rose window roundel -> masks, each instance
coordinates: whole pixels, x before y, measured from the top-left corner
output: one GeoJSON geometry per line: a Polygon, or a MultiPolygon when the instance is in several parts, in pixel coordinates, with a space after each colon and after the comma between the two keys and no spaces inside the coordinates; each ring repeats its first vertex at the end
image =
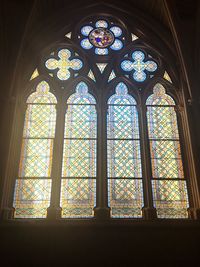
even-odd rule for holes
{"type": "Polygon", "coordinates": [[[105,48],[111,45],[114,41],[114,37],[113,33],[109,30],[104,28],[98,28],[93,30],[92,30],[89,35],[89,41],[96,47],[101,48],[105,48]]]}
{"type": "Polygon", "coordinates": [[[122,49],[124,45],[124,37],[123,32],[121,27],[116,25],[112,22],[107,22],[106,20],[100,19],[102,20],[98,20],[95,22],[91,22],[81,28],[80,33],[81,31],[81,35],[80,37],[81,39],[80,43],[82,48],[86,50],[94,50],[95,55],[108,55],[110,51],[118,51],[122,49]]]}

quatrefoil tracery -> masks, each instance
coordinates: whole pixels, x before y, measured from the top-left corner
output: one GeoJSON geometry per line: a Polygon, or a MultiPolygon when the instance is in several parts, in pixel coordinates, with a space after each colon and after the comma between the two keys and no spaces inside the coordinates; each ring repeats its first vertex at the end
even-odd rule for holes
{"type": "Polygon", "coordinates": [[[48,59],[45,63],[45,66],[50,70],[54,70],[58,69],[57,74],[58,79],[62,80],[66,80],[70,78],[71,75],[70,70],[70,69],[76,71],[80,70],[83,66],[83,62],[79,59],[78,58],[70,59],[71,55],[72,55],[69,49],[61,49],[58,53],[58,55],[59,59],[52,58],[48,59]]]}
{"type": "Polygon", "coordinates": [[[133,79],[138,82],[142,82],[146,80],[147,76],[148,75],[144,72],[146,71],[151,72],[155,72],[158,66],[157,67],[157,63],[152,60],[144,61],[145,59],[145,54],[141,51],[136,51],[131,54],[132,60],[128,60],[126,59],[121,62],[121,68],[126,72],[132,72],[133,70],[133,79]]]}

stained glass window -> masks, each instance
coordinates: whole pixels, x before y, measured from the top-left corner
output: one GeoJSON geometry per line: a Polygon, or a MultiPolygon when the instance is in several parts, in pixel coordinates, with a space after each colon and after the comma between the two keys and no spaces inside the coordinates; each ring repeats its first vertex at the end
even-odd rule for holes
{"type": "Polygon", "coordinates": [[[96,81],[96,80],[93,72],[90,70],[88,74],[88,77],[94,81],[95,83],[96,81]]]}
{"type": "Polygon", "coordinates": [[[72,59],[72,54],[70,50],[66,49],[61,49],[58,53],[58,57],[59,59],[52,57],[48,59],[45,63],[46,68],[52,71],[54,71],[55,70],[57,74],[56,75],[58,79],[64,81],[64,80],[68,80],[71,76],[71,74],[70,70],[78,71],[79,70],[83,67],[83,63],[81,59],[75,58],[72,59]]]}
{"type": "Polygon", "coordinates": [[[165,93],[165,88],[160,84],[156,84],[153,91],[154,92],[147,100],[147,110],[148,128],[150,147],[152,170],[152,182],[153,198],[154,204],[157,210],[157,214],[158,218],[187,218],[188,216],[187,210],[188,206],[188,201],[186,181],[184,177],[179,135],[176,112],[175,111],[175,102],[170,96],[165,93]]]}
{"type": "Polygon", "coordinates": [[[29,95],[27,102],[21,147],[21,154],[14,160],[19,162],[19,168],[18,175],[15,174],[14,197],[15,218],[89,218],[107,216],[109,210],[111,218],[154,218],[156,209],[158,218],[187,218],[189,205],[187,184],[188,180],[184,173],[181,144],[176,113],[176,104],[170,94],[176,95],[176,91],[172,83],[169,73],[176,73],[172,66],[168,69],[161,51],[156,53],[157,49],[148,47],[143,39],[144,34],[140,35],[116,17],[104,15],[83,18],[82,22],[68,29],[60,41],[54,43],[54,49],[48,54],[44,54],[29,81],[29,89],[40,79],[35,91],[29,95]],[[49,84],[45,81],[45,77],[54,84],[54,93],[52,94],[49,84]],[[165,89],[161,83],[167,84],[167,94],[165,89]],[[149,90],[153,89],[153,94],[149,95],[149,90]],[[57,115],[57,126],[55,133],[56,117],[57,115]],[[53,156],[53,146],[55,151],[53,156]]]}
{"type": "Polygon", "coordinates": [[[55,133],[56,113],[56,105],[57,101],[54,95],[49,92],[49,86],[47,82],[43,81],[38,84],[35,92],[31,94],[27,100],[27,110],[26,110],[24,127],[20,161],[18,178],[16,179],[14,200],[15,214],[15,218],[42,218],[46,217],[48,207],[50,203],[51,183],[51,173],[53,150],[53,145],[55,133]]]}
{"type": "Polygon", "coordinates": [[[93,217],[93,209],[96,203],[96,159],[97,117],[95,106],[96,102],[93,96],[88,93],[88,85],[84,82],[80,82],[76,87],[76,93],[70,96],[67,102],[68,106],[66,113],[65,124],[63,158],[62,174],[61,195],[60,203],[62,208],[62,218],[76,218],[93,217]]]}
{"type": "Polygon", "coordinates": [[[143,205],[142,173],[141,166],[140,141],[138,119],[138,114],[136,106],[136,102],[134,98],[128,94],[128,87],[121,81],[116,87],[116,93],[109,98],[108,103],[107,126],[107,137],[108,181],[108,197],[109,205],[111,208],[111,216],[115,218],[138,217],[142,217],[141,209],[143,205]]]}
{"type": "Polygon", "coordinates": [[[93,24],[84,26],[80,29],[80,32],[82,36],[80,43],[82,48],[87,49],[85,50],[90,50],[94,49],[96,55],[108,55],[110,50],[117,51],[121,50],[122,49],[124,45],[123,44],[124,38],[122,28],[118,27],[120,26],[113,25],[113,22],[111,22],[103,20],[96,20],[98,21],[89,22],[93,24]]]}
{"type": "Polygon", "coordinates": [[[107,65],[107,63],[96,63],[97,66],[100,72],[103,73],[107,65]]]}
{"type": "Polygon", "coordinates": [[[32,74],[30,80],[32,80],[39,76],[39,74],[37,68],[36,68],[32,74]]]}
{"type": "Polygon", "coordinates": [[[109,76],[108,81],[109,82],[115,78],[116,76],[114,71],[112,71],[109,76]]]}
{"type": "Polygon", "coordinates": [[[172,83],[172,81],[168,73],[165,71],[163,77],[165,79],[171,83],[172,83]]]}
{"type": "MultiPolygon", "coordinates": [[[[134,79],[135,81],[139,82],[143,82],[147,79],[147,75],[146,72],[154,73],[157,69],[157,64],[155,61],[151,60],[145,60],[145,55],[142,51],[138,51],[136,50],[131,54],[131,58],[130,59],[126,59],[121,62],[121,68],[126,72],[130,72],[130,77],[134,79]]],[[[152,77],[154,76],[149,76],[152,77]]]]}

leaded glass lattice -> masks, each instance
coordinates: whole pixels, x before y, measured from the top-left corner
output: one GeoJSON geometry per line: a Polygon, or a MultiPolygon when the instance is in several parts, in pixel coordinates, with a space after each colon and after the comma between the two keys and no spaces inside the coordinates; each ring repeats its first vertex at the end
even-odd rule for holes
{"type": "Polygon", "coordinates": [[[150,149],[152,169],[152,179],[153,198],[154,204],[157,209],[157,214],[159,218],[187,218],[188,198],[187,193],[186,182],[184,177],[181,152],[179,136],[177,120],[175,109],[175,102],[170,96],[165,93],[165,89],[161,84],[157,84],[154,88],[154,93],[146,100],[147,108],[148,131],[149,135],[150,149]]]}
{"type": "Polygon", "coordinates": [[[143,205],[142,186],[142,179],[141,162],[139,133],[138,116],[135,99],[129,95],[127,86],[121,81],[116,87],[116,92],[108,101],[107,128],[107,157],[108,171],[107,169],[108,177],[108,197],[109,205],[111,208],[111,216],[114,217],[124,218],[129,217],[142,217],[141,210],[143,205]]]}
{"type": "Polygon", "coordinates": [[[153,197],[155,206],[157,210],[157,214],[158,218],[170,218],[174,219],[179,218],[187,218],[188,216],[187,210],[188,204],[188,199],[186,181],[182,181],[178,180],[174,181],[170,180],[152,180],[153,197]]]}
{"type": "Polygon", "coordinates": [[[15,189],[14,201],[15,213],[15,218],[45,218],[47,214],[47,207],[49,207],[50,203],[51,183],[51,179],[18,179],[16,180],[15,189]]]}
{"type": "Polygon", "coordinates": [[[96,179],[62,179],[61,190],[62,215],[63,218],[84,218],[93,217],[94,215],[93,209],[96,204],[96,179]]]}
{"type": "Polygon", "coordinates": [[[61,199],[60,201],[62,209],[62,217],[64,218],[71,217],[76,218],[93,217],[93,209],[95,205],[96,183],[96,147],[97,117],[95,104],[97,104],[93,96],[88,93],[88,87],[86,83],[80,82],[76,87],[76,93],[70,96],[67,102],[68,106],[65,118],[64,146],[63,153],[62,178],[61,195],[61,199]]]}
{"type": "Polygon", "coordinates": [[[55,133],[56,115],[56,108],[55,106],[57,102],[55,96],[49,92],[49,86],[47,82],[43,81],[38,84],[35,92],[30,95],[27,100],[27,108],[25,118],[21,151],[19,170],[19,178],[16,180],[15,189],[14,205],[15,209],[15,218],[42,218],[46,217],[46,211],[50,203],[51,181],[51,171],[53,152],[53,145],[55,133]]]}

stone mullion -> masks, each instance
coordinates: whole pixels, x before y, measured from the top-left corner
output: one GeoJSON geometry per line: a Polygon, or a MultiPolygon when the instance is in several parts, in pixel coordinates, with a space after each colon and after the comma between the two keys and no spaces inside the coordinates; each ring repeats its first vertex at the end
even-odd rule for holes
{"type": "Polygon", "coordinates": [[[97,107],[97,133],[98,131],[97,138],[97,191],[97,205],[95,209],[94,208],[95,213],[95,217],[98,219],[106,219],[110,217],[110,209],[108,206],[108,200],[107,179],[107,123],[106,125],[107,119],[106,121],[107,113],[107,106],[106,101],[103,95],[99,95],[99,101],[97,107]]]}
{"type": "Polygon", "coordinates": [[[143,106],[139,105],[137,106],[138,110],[140,127],[141,150],[142,166],[143,179],[144,203],[144,207],[142,208],[143,216],[144,219],[154,219],[158,216],[156,214],[156,210],[153,205],[153,200],[152,187],[151,183],[152,177],[151,163],[150,146],[148,136],[147,116],[146,115],[147,109],[145,105],[143,106]]]}
{"type": "Polygon", "coordinates": [[[49,206],[48,211],[47,215],[48,219],[57,219],[61,218],[60,196],[61,188],[62,165],[63,150],[64,134],[65,117],[66,107],[66,106],[64,102],[65,101],[58,101],[57,107],[56,122],[55,134],[54,143],[53,155],[52,166],[52,176],[51,174],[52,182],[52,188],[51,193],[50,208],[49,206]]]}

